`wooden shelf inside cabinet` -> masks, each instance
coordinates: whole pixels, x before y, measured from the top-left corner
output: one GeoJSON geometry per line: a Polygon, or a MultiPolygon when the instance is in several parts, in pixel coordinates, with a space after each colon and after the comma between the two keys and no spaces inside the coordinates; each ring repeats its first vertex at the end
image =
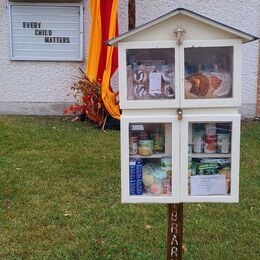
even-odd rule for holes
{"type": "Polygon", "coordinates": [[[157,153],[159,154],[154,154],[146,156],[138,155],[131,155],[128,157],[133,158],[146,158],[144,159],[148,158],[146,159],[156,158],[160,158],[166,156],[170,156],[164,153],[157,153]]]}
{"type": "Polygon", "coordinates": [[[191,157],[194,158],[230,158],[231,156],[231,154],[230,153],[226,154],[215,153],[211,154],[203,153],[192,153],[191,157]]]}

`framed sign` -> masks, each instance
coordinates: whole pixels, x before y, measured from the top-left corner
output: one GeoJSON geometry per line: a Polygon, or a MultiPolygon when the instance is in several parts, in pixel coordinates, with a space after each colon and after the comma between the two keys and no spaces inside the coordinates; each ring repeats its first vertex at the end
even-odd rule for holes
{"type": "Polygon", "coordinates": [[[81,3],[75,3],[71,4],[65,3],[17,3],[11,2],[9,6],[10,44],[10,56],[11,60],[44,60],[67,61],[79,61],[83,60],[83,7],[81,3]]]}

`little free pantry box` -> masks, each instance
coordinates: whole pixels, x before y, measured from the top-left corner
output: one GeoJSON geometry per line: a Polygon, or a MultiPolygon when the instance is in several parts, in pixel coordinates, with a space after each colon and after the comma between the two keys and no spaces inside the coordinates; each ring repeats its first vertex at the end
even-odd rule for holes
{"type": "Polygon", "coordinates": [[[257,39],[253,36],[185,9],[177,9],[169,13],[108,41],[109,45],[118,47],[119,55],[119,90],[120,106],[122,110],[121,121],[121,177],[122,203],[167,203],[190,202],[238,202],[239,184],[240,116],[237,111],[241,103],[241,44],[257,39]]]}

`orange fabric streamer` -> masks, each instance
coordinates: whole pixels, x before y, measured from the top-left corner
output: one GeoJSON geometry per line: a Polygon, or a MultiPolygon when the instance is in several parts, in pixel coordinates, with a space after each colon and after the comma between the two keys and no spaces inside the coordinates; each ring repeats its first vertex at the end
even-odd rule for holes
{"type": "Polygon", "coordinates": [[[91,17],[90,36],[88,52],[88,62],[86,68],[86,74],[89,79],[97,81],[97,75],[99,63],[101,49],[102,39],[101,27],[100,6],[100,1],[92,0],[90,2],[90,13],[91,17]]]}
{"type": "Polygon", "coordinates": [[[120,120],[120,112],[117,100],[116,101],[117,95],[113,91],[110,86],[110,79],[117,67],[118,62],[117,59],[117,50],[112,47],[104,45],[104,41],[112,38],[116,36],[118,32],[117,27],[117,16],[118,0],[90,0],[90,9],[92,20],[91,22],[90,37],[88,53],[89,53],[88,59],[88,63],[86,69],[86,73],[87,77],[93,80],[97,81],[101,80],[101,94],[103,102],[108,113],[113,117],[120,120]]]}
{"type": "MultiPolygon", "coordinates": [[[[116,99],[116,94],[111,90],[110,83],[110,79],[112,75],[114,72],[115,68],[113,68],[113,62],[116,57],[117,60],[117,55],[114,56],[115,52],[117,53],[117,49],[111,46],[107,46],[107,56],[105,69],[103,74],[102,83],[102,98],[105,106],[107,110],[111,116],[117,119],[120,119],[120,112],[118,103],[116,99]]],[[[113,5],[112,5],[110,21],[109,35],[109,39],[110,39],[116,36],[117,32],[117,12],[118,2],[117,0],[113,0],[113,5]]]]}

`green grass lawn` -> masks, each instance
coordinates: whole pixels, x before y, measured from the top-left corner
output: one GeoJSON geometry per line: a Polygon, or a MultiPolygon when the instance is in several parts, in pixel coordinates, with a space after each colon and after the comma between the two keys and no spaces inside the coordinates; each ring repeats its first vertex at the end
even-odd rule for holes
{"type": "MultiPolygon", "coordinates": [[[[166,205],[150,205],[142,204],[128,205],[120,203],[120,169],[119,132],[110,130],[107,134],[85,122],[70,123],[69,118],[0,116],[0,259],[166,259],[166,205]]],[[[183,259],[260,259],[260,223],[259,206],[260,192],[259,188],[260,180],[260,124],[256,122],[244,122],[242,126],[241,150],[240,204],[184,204],[184,244],[187,249],[183,259]]]]}

